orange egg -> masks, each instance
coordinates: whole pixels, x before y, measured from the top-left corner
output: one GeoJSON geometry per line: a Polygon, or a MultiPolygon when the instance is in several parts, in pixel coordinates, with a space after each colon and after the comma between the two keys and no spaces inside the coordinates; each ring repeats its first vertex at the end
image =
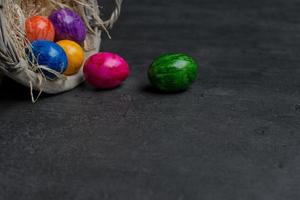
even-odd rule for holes
{"type": "Polygon", "coordinates": [[[37,40],[45,40],[54,41],[55,35],[55,30],[53,25],[51,21],[45,17],[41,16],[34,16],[27,19],[25,25],[25,30],[27,38],[30,42],[37,40]]]}
{"type": "Polygon", "coordinates": [[[84,52],[81,46],[76,43],[76,42],[68,40],[62,40],[56,43],[63,48],[67,56],[68,60],[68,65],[67,70],[63,73],[66,75],[72,75],[78,72],[80,69],[84,61],[84,52]]]}

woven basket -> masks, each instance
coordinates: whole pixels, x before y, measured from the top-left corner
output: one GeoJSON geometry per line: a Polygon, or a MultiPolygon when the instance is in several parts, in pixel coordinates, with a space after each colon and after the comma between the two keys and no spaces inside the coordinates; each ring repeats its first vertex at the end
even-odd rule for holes
{"type": "MultiPolygon", "coordinates": [[[[6,17],[4,13],[4,6],[8,0],[0,0],[0,84],[1,82],[1,76],[5,75],[16,81],[21,84],[31,88],[31,95],[33,89],[38,91],[42,91],[49,94],[55,94],[64,92],[72,89],[79,85],[84,79],[82,69],[76,74],[72,76],[63,76],[54,80],[47,80],[42,74],[32,69],[27,60],[19,56],[15,48],[14,44],[12,40],[9,36],[7,29],[7,21],[6,17]]],[[[101,31],[111,28],[118,18],[121,10],[121,5],[123,0],[115,0],[115,8],[111,16],[107,21],[103,21],[103,24],[96,23],[95,13],[90,13],[91,11],[82,6],[81,12],[81,16],[85,15],[85,21],[89,26],[93,30],[88,32],[87,38],[85,42],[89,42],[89,50],[85,49],[86,57],[100,51],[101,35],[101,31]]],[[[99,6],[97,0],[90,0],[86,2],[91,4],[92,8],[97,8],[97,19],[100,19],[100,10],[98,10],[99,6]]],[[[32,97],[34,102],[33,95],[32,97]]]]}

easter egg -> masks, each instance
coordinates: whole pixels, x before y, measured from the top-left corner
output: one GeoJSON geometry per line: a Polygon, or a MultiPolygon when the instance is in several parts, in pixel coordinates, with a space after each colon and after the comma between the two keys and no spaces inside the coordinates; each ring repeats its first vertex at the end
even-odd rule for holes
{"type": "Polygon", "coordinates": [[[86,28],[85,24],[82,19],[78,14],[67,8],[64,8],[53,12],[49,17],[50,20],[53,24],[55,28],[55,36],[56,40],[71,40],[80,43],[84,41],[86,37],[86,28]]]}
{"type": "Polygon", "coordinates": [[[51,21],[48,19],[42,16],[34,16],[29,18],[28,18],[25,23],[25,30],[27,39],[31,42],[35,40],[46,40],[53,41],[55,37],[55,32],[54,27],[51,21]]]}
{"type": "Polygon", "coordinates": [[[184,54],[179,53],[177,54],[167,54],[160,57],[154,60],[150,67],[148,71],[148,76],[150,81],[154,87],[161,91],[166,92],[177,92],[182,91],[188,89],[191,84],[196,80],[198,71],[198,67],[196,61],[192,58],[184,54]]]}
{"type": "Polygon", "coordinates": [[[122,82],[126,80],[129,74],[129,67],[127,63],[123,58],[116,54],[112,53],[99,53],[95,54],[88,58],[84,66],[83,70],[85,77],[86,81],[97,88],[106,89],[114,88],[122,84],[122,82]]]}
{"type": "Polygon", "coordinates": [[[66,75],[72,75],[78,72],[80,69],[84,61],[84,52],[80,45],[79,45],[75,42],[68,40],[62,40],[56,43],[63,48],[67,56],[68,60],[68,65],[67,70],[63,73],[66,75]]]}
{"type": "MultiPolygon", "coordinates": [[[[37,40],[31,43],[31,49],[30,51],[27,47],[26,52],[28,56],[31,61],[31,62],[48,67],[50,69],[60,73],[63,73],[67,68],[68,63],[67,56],[64,51],[60,46],[53,42],[42,40],[37,40]]],[[[54,78],[55,76],[50,72],[46,70],[44,70],[44,74],[49,78],[54,78]]]]}

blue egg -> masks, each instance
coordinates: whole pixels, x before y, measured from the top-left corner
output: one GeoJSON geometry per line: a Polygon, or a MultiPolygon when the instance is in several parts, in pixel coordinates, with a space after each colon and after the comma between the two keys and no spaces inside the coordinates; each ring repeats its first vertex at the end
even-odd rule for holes
{"type": "MultiPolygon", "coordinates": [[[[37,40],[31,43],[32,53],[27,49],[26,48],[26,52],[28,56],[31,61],[36,63],[39,65],[43,65],[47,67],[60,73],[65,73],[63,72],[67,69],[68,63],[67,56],[64,50],[60,46],[55,43],[50,41],[41,40],[37,40]],[[33,54],[36,59],[37,60],[33,61],[32,54],[33,54]]],[[[50,78],[54,78],[55,76],[51,73],[46,70],[43,70],[46,77],[50,78]]]]}

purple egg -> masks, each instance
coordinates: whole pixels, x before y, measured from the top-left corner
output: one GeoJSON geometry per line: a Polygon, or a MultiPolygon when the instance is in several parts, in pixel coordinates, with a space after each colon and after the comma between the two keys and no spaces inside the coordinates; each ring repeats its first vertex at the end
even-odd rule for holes
{"type": "Polygon", "coordinates": [[[71,10],[66,8],[65,8],[52,12],[49,18],[50,20],[53,24],[55,28],[56,38],[56,40],[72,40],[78,43],[80,43],[84,41],[86,37],[86,32],[87,32],[85,24],[80,16],[71,10]]]}

